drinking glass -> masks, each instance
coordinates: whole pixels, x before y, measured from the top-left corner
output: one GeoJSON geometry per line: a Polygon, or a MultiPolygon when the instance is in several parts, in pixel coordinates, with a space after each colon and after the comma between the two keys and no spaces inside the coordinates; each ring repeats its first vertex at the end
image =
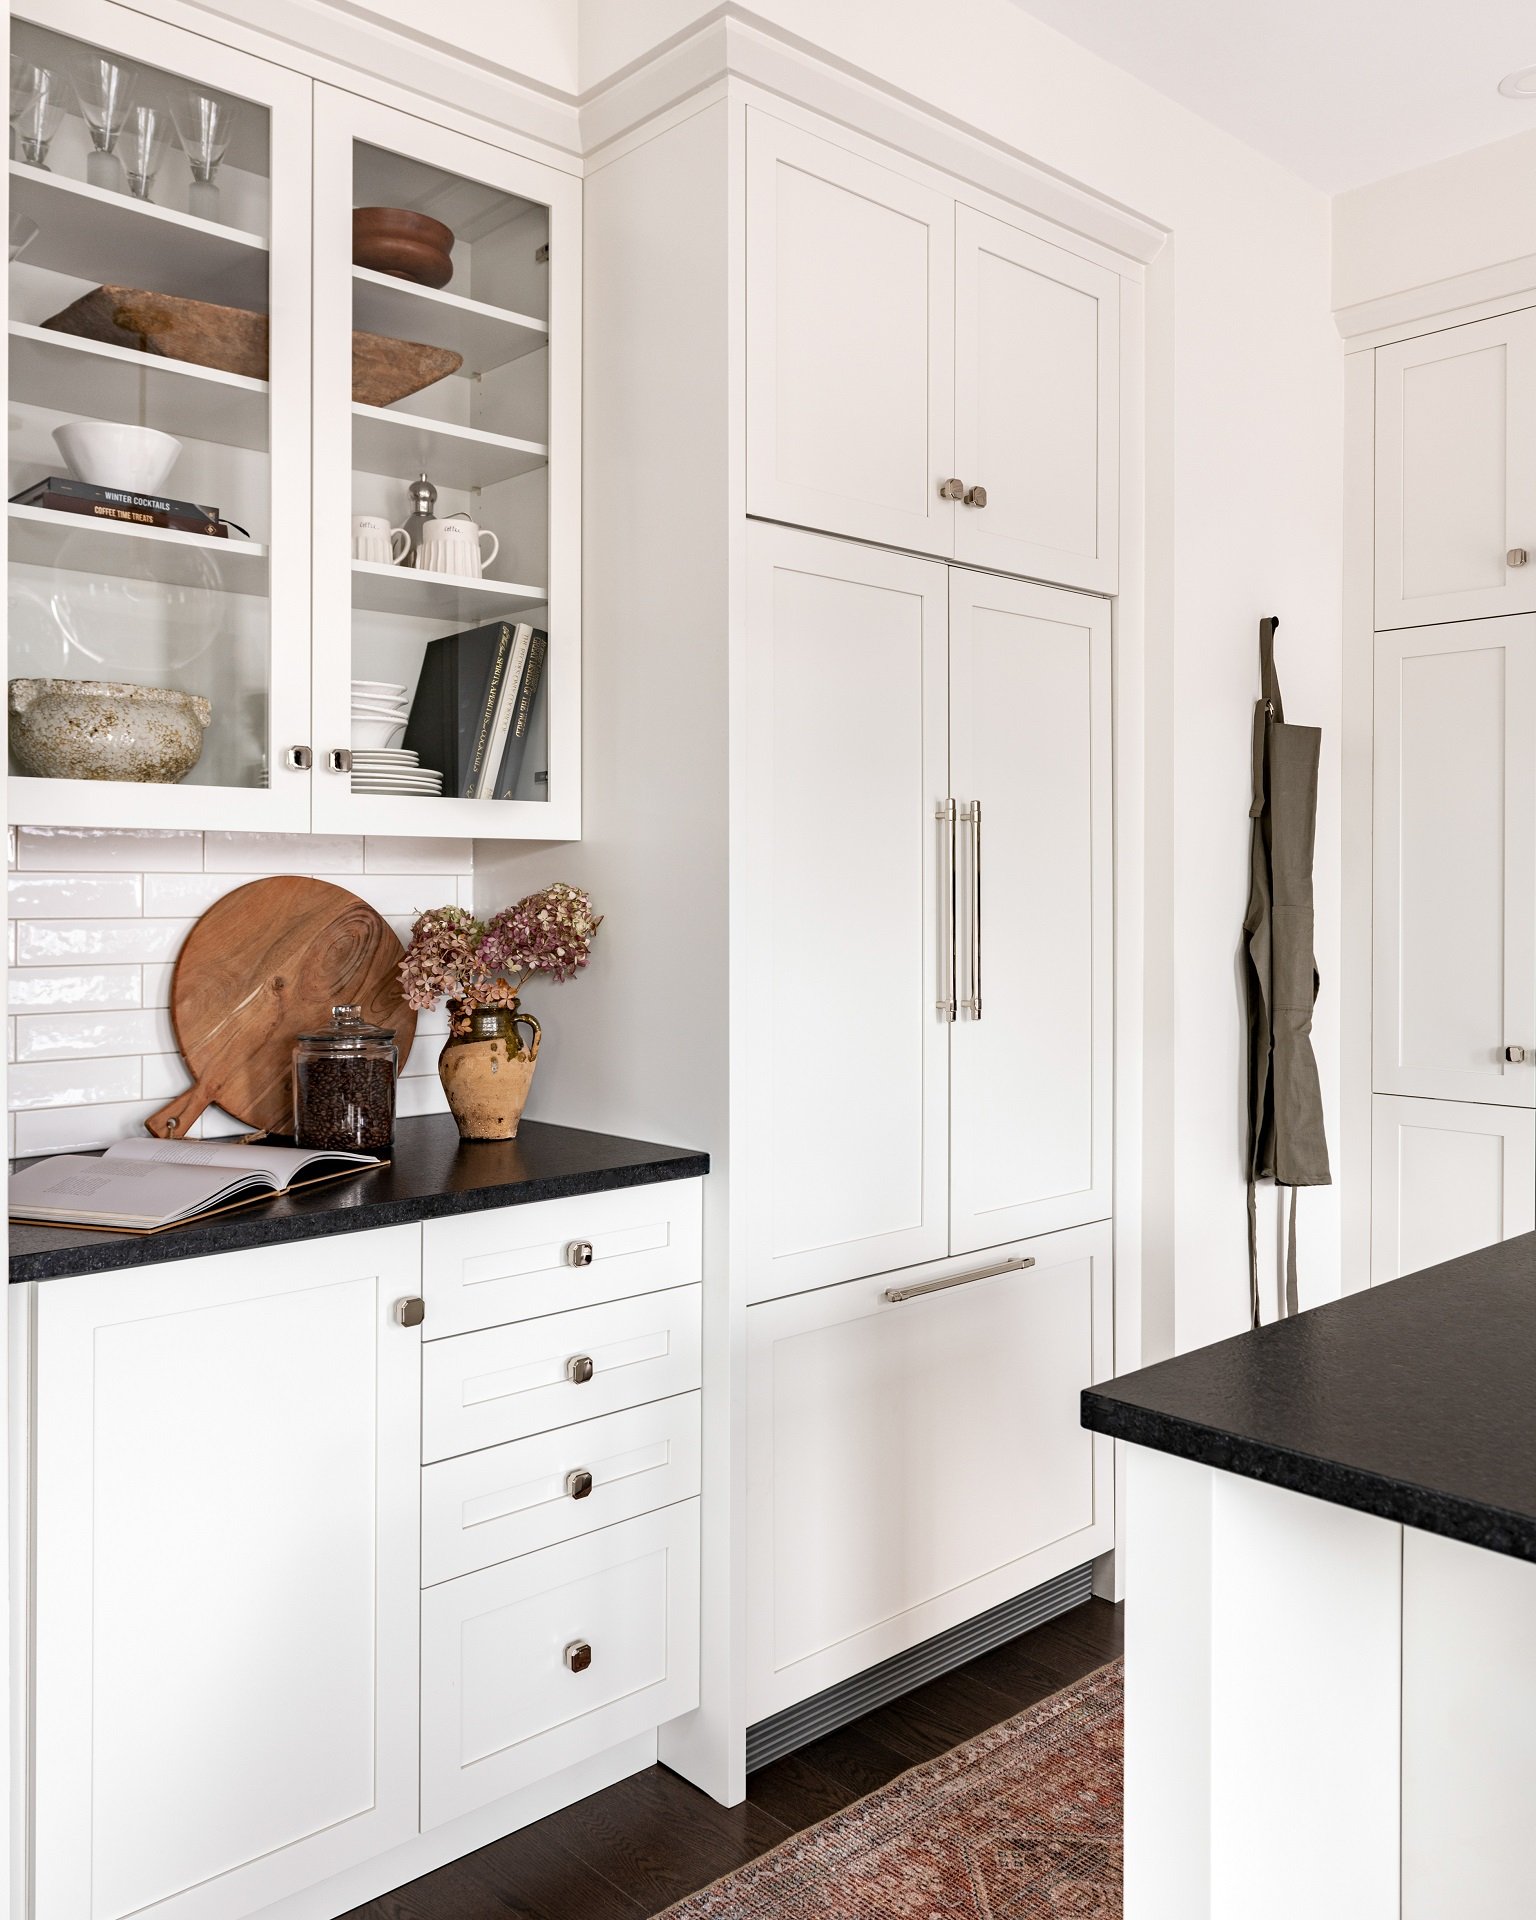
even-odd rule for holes
{"type": "Polygon", "coordinates": [[[238,116],[235,103],[188,85],[173,97],[172,111],[177,137],[192,170],[192,184],[189,195],[189,211],[210,220],[218,220],[220,199],[216,176],[230,142],[238,116]]]}
{"type": "Polygon", "coordinates": [[[145,200],[151,199],[151,189],[170,136],[171,128],[169,113],[163,106],[141,102],[129,108],[119,140],[119,156],[126,172],[130,195],[145,200]]]}
{"type": "Polygon", "coordinates": [[[85,163],[88,183],[101,187],[121,190],[123,169],[115,149],[132,106],[138,75],[134,68],[98,51],[82,48],[72,62],[72,80],[76,99],[93,145],[85,163]]]}
{"type": "Polygon", "coordinates": [[[11,120],[20,148],[20,156],[26,163],[47,171],[47,152],[65,111],[65,92],[60,76],[49,68],[13,59],[11,77],[11,120]]]}

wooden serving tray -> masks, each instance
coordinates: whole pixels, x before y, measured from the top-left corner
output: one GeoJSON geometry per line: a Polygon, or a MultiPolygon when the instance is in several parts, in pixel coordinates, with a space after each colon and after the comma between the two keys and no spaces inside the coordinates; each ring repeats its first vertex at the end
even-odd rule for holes
{"type": "MultiPolygon", "coordinates": [[[[46,329],[255,379],[268,378],[268,316],[248,310],[118,286],[100,286],[42,323],[46,329]]],[[[457,372],[463,363],[461,354],[421,343],[353,331],[353,401],[372,406],[384,407],[457,372]]]]}

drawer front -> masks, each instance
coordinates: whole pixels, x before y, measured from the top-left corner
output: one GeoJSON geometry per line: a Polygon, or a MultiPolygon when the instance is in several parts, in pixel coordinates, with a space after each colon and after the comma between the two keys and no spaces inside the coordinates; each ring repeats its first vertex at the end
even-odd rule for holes
{"type": "Polygon", "coordinates": [[[698,1494],[700,1476],[700,1395],[694,1392],[639,1406],[428,1466],[423,1470],[422,1584],[430,1586],[664,1507],[698,1494]]]}
{"type": "Polygon", "coordinates": [[[423,1231],[423,1294],[428,1306],[422,1334],[427,1341],[701,1280],[701,1181],[689,1179],[426,1222],[423,1231]],[[587,1264],[573,1264],[589,1246],[587,1264]]]}
{"type": "Polygon", "coordinates": [[[429,1589],[422,1597],[422,1827],[428,1830],[666,1721],[697,1705],[699,1649],[698,1502],[691,1500],[429,1589]],[[583,1646],[591,1651],[584,1670],[572,1670],[572,1653],[583,1646]]]}
{"type": "Polygon", "coordinates": [[[423,1349],[423,1460],[431,1463],[694,1389],[700,1384],[700,1286],[695,1284],[441,1340],[423,1349]]]}

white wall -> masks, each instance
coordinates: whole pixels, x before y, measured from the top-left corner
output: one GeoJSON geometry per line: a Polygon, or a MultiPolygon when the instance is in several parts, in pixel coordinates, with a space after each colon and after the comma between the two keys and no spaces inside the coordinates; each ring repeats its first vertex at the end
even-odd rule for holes
{"type": "Polygon", "coordinates": [[[1340,308],[1536,255],[1536,132],[1528,132],[1353,190],[1335,199],[1333,302],[1340,308]]]}
{"type": "MultiPolygon", "coordinates": [[[[1331,1135],[1337,1140],[1342,362],[1329,314],[1330,210],[1326,196],[1002,0],[760,0],[755,13],[835,59],[1168,227],[1173,239],[1153,269],[1150,356],[1149,923],[1149,1142],[1170,1152],[1149,1162],[1149,1254],[1176,1275],[1176,1307],[1161,1314],[1164,1341],[1188,1349],[1246,1324],[1246,1222],[1243,1185],[1242,1034],[1237,947],[1246,894],[1250,732],[1259,615],[1281,615],[1280,655],[1289,715],[1325,727],[1318,853],[1318,957],[1324,984],[1317,1038],[1331,1135]]],[[[580,68],[584,91],[712,9],[699,0],[580,0],[580,68]]],[[[1330,1298],[1339,1290],[1337,1194],[1302,1197],[1303,1298],[1330,1298]]],[[[1158,1339],[1156,1270],[1148,1333],[1158,1339]]]]}

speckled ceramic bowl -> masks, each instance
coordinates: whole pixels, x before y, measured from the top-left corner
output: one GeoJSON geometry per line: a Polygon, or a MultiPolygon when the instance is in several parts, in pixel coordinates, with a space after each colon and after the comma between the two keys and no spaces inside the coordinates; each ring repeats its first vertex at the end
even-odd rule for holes
{"type": "Polygon", "coordinates": [[[213,711],[205,697],[176,690],[93,680],[20,678],[9,682],[9,740],[17,770],[33,777],[169,783],[180,781],[196,765],[213,711]]]}

